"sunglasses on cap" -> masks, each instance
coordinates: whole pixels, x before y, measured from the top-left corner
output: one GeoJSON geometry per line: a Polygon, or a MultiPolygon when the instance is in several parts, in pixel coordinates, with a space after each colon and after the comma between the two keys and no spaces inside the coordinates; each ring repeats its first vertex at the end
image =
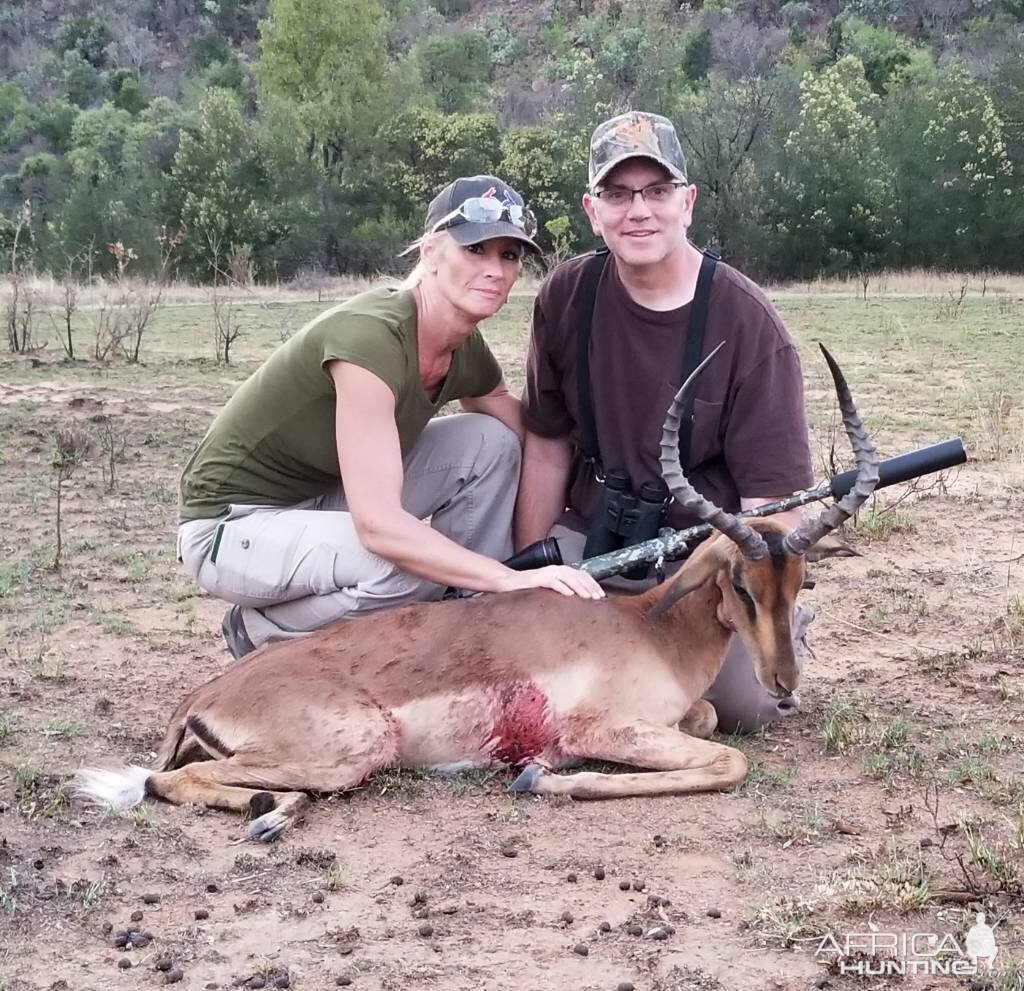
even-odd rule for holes
{"type": "Polygon", "coordinates": [[[529,237],[533,237],[537,229],[536,219],[532,211],[518,204],[505,204],[493,197],[472,197],[463,201],[457,208],[437,222],[432,228],[432,232],[439,232],[463,222],[476,223],[495,223],[505,219],[529,237]]]}

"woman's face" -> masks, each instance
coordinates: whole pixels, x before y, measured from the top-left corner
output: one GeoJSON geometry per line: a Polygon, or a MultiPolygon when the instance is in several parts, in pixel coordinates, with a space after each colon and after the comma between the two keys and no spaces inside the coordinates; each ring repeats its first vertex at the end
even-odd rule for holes
{"type": "Polygon", "coordinates": [[[478,321],[493,315],[503,306],[520,273],[524,248],[522,243],[513,238],[495,238],[465,246],[459,244],[450,237],[446,236],[431,244],[424,246],[425,260],[437,290],[452,306],[478,321]]]}

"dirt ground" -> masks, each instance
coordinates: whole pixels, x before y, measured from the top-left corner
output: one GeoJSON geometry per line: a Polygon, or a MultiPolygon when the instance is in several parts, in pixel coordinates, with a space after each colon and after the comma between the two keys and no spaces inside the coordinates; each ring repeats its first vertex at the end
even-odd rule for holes
{"type": "MultiPolygon", "coordinates": [[[[0,361],[0,751],[0,989],[144,989],[179,978],[183,988],[267,987],[389,989],[614,989],[628,982],[639,991],[784,991],[815,988],[1024,988],[1024,442],[1012,417],[981,458],[914,491],[890,491],[850,532],[860,556],[814,567],[815,649],[798,714],[764,733],[734,741],[750,756],[751,775],[735,794],[586,803],[507,797],[505,771],[440,779],[405,773],[379,773],[356,792],[316,802],[302,824],[273,845],[250,844],[236,815],[151,803],[120,818],[68,802],[65,779],[77,766],[99,760],[149,761],[171,710],[186,690],[218,672],[228,657],[220,636],[221,604],[196,592],[173,560],[174,501],[179,465],[244,371],[183,359],[109,372],[44,356],[0,361]],[[995,925],[1000,969],[986,977],[861,977],[838,973],[834,953],[815,954],[825,935],[932,933],[962,945],[979,910],[995,925]],[[53,570],[55,505],[52,432],[72,425],[90,433],[96,449],[62,492],[64,546],[60,571],[53,570]]],[[[931,422],[886,430],[886,453],[956,432],[931,422]]],[[[869,953],[852,961],[878,966],[885,958],[869,953]]]]}

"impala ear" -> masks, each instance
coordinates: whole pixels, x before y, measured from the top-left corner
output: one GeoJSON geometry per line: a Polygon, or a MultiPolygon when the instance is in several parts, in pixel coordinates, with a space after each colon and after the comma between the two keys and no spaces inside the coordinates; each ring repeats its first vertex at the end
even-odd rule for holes
{"type": "Polygon", "coordinates": [[[805,554],[805,559],[811,563],[834,557],[848,557],[861,556],[859,552],[838,536],[834,534],[829,534],[817,541],[805,554]]]}
{"type": "Polygon", "coordinates": [[[662,615],[686,595],[713,580],[723,562],[714,554],[706,554],[698,561],[688,563],[665,589],[659,598],[654,601],[646,613],[649,618],[654,619],[662,615]]]}

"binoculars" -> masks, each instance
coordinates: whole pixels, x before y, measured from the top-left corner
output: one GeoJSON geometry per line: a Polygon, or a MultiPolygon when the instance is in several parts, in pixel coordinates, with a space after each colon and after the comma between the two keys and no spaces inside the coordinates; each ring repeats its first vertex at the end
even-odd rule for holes
{"type": "MultiPolygon", "coordinates": [[[[584,560],[647,541],[656,537],[665,518],[670,494],[667,486],[663,480],[642,483],[638,494],[633,494],[631,478],[623,469],[611,469],[605,474],[598,510],[588,533],[583,556],[584,560]]],[[[650,565],[645,564],[623,573],[623,577],[634,579],[645,577],[650,565]]]]}

